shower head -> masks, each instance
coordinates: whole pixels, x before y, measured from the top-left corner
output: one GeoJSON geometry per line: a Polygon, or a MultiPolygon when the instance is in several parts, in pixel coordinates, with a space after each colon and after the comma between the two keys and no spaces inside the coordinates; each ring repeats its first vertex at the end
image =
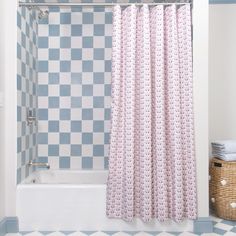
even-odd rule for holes
{"type": "Polygon", "coordinates": [[[38,18],[41,19],[45,18],[49,15],[49,11],[48,10],[44,10],[44,11],[40,9],[39,8],[38,18]]]}
{"type": "Polygon", "coordinates": [[[37,6],[29,6],[28,9],[30,10],[34,10],[38,11],[38,19],[42,19],[47,17],[49,15],[49,11],[47,10],[42,10],[37,6]]]}

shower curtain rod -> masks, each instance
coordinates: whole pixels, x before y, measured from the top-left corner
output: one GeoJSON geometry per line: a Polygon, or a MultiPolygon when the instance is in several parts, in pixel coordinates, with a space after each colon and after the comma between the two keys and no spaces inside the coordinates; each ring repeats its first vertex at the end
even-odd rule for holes
{"type": "Polygon", "coordinates": [[[98,6],[111,7],[116,5],[125,6],[133,5],[140,6],[146,4],[150,6],[163,5],[172,5],[170,4],[180,5],[191,4],[191,2],[190,1],[180,2],[166,2],[148,3],[83,3],[79,2],[75,3],[62,3],[52,2],[48,3],[44,2],[43,3],[31,2],[21,2],[20,0],[19,5],[20,7],[24,6],[29,7],[40,7],[59,6],[69,6],[67,7],[74,6],[88,6],[86,7],[93,6],[98,6]]]}

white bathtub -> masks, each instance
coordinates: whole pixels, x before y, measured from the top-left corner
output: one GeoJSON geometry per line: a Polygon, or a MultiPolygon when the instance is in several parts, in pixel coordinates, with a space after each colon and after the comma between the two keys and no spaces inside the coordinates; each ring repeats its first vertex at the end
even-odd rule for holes
{"type": "Polygon", "coordinates": [[[58,170],[45,170],[35,172],[22,183],[17,186],[17,215],[19,219],[19,223],[20,231],[32,231],[36,230],[45,231],[57,231],[96,230],[118,231],[123,230],[144,231],[192,231],[193,227],[193,222],[187,220],[179,224],[172,221],[161,223],[155,220],[147,224],[138,219],[136,219],[131,223],[115,219],[108,219],[105,212],[106,202],[106,189],[107,171],[88,171],[58,170]]]}

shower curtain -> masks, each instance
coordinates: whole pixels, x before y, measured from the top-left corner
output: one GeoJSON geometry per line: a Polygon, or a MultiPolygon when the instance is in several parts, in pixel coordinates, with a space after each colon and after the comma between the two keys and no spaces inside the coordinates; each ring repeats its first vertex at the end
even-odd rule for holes
{"type": "Polygon", "coordinates": [[[172,219],[178,222],[185,218],[196,219],[196,188],[194,142],[193,111],[191,26],[191,10],[189,4],[179,7],[175,5],[167,6],[159,5],[150,9],[146,4],[141,8],[132,5],[124,9],[115,5],[113,12],[112,84],[112,119],[110,143],[109,168],[109,175],[107,187],[107,216],[111,218],[119,218],[130,221],[135,217],[140,217],[145,223],[155,217],[160,221],[172,219]]]}

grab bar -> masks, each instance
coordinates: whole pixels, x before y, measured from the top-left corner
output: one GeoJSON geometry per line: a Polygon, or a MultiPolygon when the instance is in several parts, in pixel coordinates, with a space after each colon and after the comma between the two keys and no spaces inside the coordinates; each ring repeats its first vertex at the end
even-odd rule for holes
{"type": "Polygon", "coordinates": [[[30,166],[34,166],[37,167],[50,169],[50,165],[47,163],[39,162],[35,162],[31,161],[27,164],[30,166]]]}

